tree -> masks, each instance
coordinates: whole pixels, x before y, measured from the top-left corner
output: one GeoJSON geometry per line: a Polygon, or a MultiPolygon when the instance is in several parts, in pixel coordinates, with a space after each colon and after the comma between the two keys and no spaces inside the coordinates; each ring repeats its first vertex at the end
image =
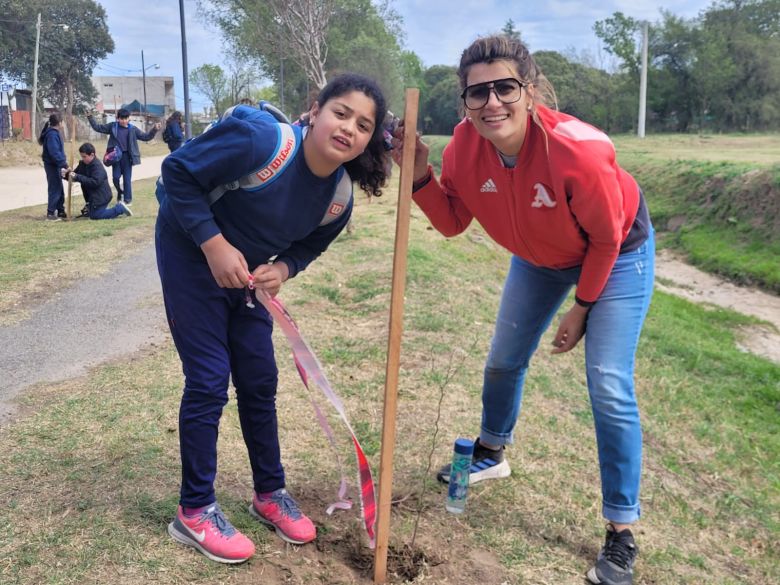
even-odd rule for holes
{"type": "Polygon", "coordinates": [[[258,60],[266,73],[276,72],[280,62],[285,58],[297,64],[308,80],[317,88],[323,88],[326,82],[325,65],[328,53],[327,34],[334,9],[334,0],[198,0],[201,11],[209,22],[215,22],[239,55],[248,58],[258,60]]]}
{"type": "Polygon", "coordinates": [[[425,68],[418,55],[411,51],[402,51],[400,56],[401,74],[404,84],[408,87],[416,87],[420,88],[424,83],[424,74],[425,68]]]}
{"type": "Polygon", "coordinates": [[[780,0],[727,0],[713,6],[702,16],[697,48],[697,59],[693,74],[696,81],[705,90],[699,96],[705,99],[704,116],[719,130],[735,129],[743,131],[777,128],[780,124],[780,0]]]}
{"type": "MultiPolygon", "coordinates": [[[[320,54],[325,79],[346,70],[366,73],[378,81],[392,107],[400,106],[402,96],[401,49],[401,20],[386,1],[374,2],[370,0],[331,0],[331,11],[325,32],[324,47],[320,54]]],[[[285,109],[297,112],[309,108],[312,94],[321,86],[322,80],[291,57],[289,44],[280,42],[287,37],[270,3],[263,0],[199,0],[200,11],[210,23],[216,23],[235,53],[258,64],[264,75],[276,82],[285,99],[285,109]],[[282,83],[281,67],[284,63],[284,79],[282,83]]]]}
{"type": "Polygon", "coordinates": [[[331,50],[328,66],[330,75],[346,71],[353,71],[367,75],[377,81],[386,97],[391,109],[400,108],[403,101],[403,85],[401,59],[401,51],[398,39],[392,32],[399,18],[392,10],[387,14],[383,13],[369,0],[338,0],[332,26],[328,37],[331,50]]]}
{"type": "Polygon", "coordinates": [[[623,66],[627,72],[638,77],[640,56],[637,46],[636,38],[639,31],[639,22],[632,18],[625,15],[621,12],[615,12],[612,16],[602,21],[597,21],[593,26],[596,36],[604,42],[606,51],[620,58],[623,66]]]}
{"type": "Polygon", "coordinates": [[[228,94],[228,81],[222,68],[217,65],[209,64],[205,64],[190,71],[189,79],[190,83],[208,98],[214,107],[218,117],[221,113],[225,98],[228,94]]]}
{"type": "Polygon", "coordinates": [[[686,132],[694,121],[696,113],[696,88],[693,77],[693,69],[695,61],[697,32],[692,21],[687,21],[666,11],[662,11],[662,23],[653,27],[654,33],[651,39],[650,52],[653,56],[649,76],[649,108],[658,120],[665,121],[660,128],[686,132]]]}
{"type": "Polygon", "coordinates": [[[258,77],[254,70],[242,63],[234,62],[230,64],[229,73],[226,80],[227,84],[226,108],[239,103],[242,98],[250,97],[252,93],[254,84],[258,81],[258,77]]]}
{"type": "Polygon", "coordinates": [[[426,70],[424,75],[425,91],[421,95],[421,100],[420,116],[423,132],[427,134],[451,134],[455,125],[460,121],[462,105],[460,98],[460,85],[455,66],[434,65],[426,70]]]}
{"type": "Polygon", "coordinates": [[[500,32],[505,35],[522,42],[521,34],[520,30],[516,29],[514,21],[510,17],[506,22],[504,26],[500,32]]]}
{"type": "Polygon", "coordinates": [[[0,0],[0,13],[5,17],[0,24],[0,70],[12,79],[32,85],[36,31],[35,15],[40,12],[42,16],[41,37],[39,54],[38,81],[41,96],[47,98],[65,114],[69,127],[73,110],[79,104],[91,104],[96,93],[91,83],[91,75],[98,62],[114,51],[114,44],[107,27],[105,10],[93,0],[0,0]]]}
{"type": "Polygon", "coordinates": [[[322,89],[326,84],[325,66],[328,50],[326,40],[330,19],[333,13],[333,0],[266,0],[272,11],[277,30],[272,33],[275,39],[284,38],[292,58],[304,71],[309,79],[317,88],[322,89]]]}

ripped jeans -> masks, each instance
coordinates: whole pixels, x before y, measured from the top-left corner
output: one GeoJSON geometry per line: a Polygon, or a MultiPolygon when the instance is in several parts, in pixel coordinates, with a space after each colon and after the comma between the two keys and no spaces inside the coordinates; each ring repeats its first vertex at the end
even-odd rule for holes
{"type": "MultiPolygon", "coordinates": [[[[652,228],[648,239],[636,250],[619,255],[603,292],[588,314],[584,340],[587,384],[594,418],[602,485],[602,513],[607,520],[618,523],[633,523],[640,515],[639,496],[642,453],[642,432],[634,388],[634,372],[635,354],[641,329],[648,309],[653,288],[655,243],[652,228]]],[[[480,439],[496,446],[513,442],[513,430],[520,411],[524,381],[530,359],[560,306],[579,279],[580,267],[563,270],[540,268],[514,256],[505,283],[494,334],[484,373],[482,422],[480,439]]]]}

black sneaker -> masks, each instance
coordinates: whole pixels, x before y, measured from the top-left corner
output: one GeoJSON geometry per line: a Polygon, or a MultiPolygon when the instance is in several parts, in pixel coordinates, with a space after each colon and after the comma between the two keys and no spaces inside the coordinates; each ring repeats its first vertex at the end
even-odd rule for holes
{"type": "Polygon", "coordinates": [[[587,572],[586,576],[589,582],[595,585],[633,585],[633,568],[638,552],[631,530],[627,528],[617,533],[610,522],[607,527],[605,544],[598,556],[595,565],[587,572]]]}
{"type": "MultiPolygon", "coordinates": [[[[511,474],[511,470],[504,454],[505,447],[503,446],[497,450],[489,449],[481,445],[477,438],[475,445],[469,477],[469,483],[473,484],[483,480],[505,478],[511,474]]],[[[447,464],[438,471],[437,476],[437,480],[443,483],[449,483],[450,476],[451,464],[447,464]]]]}
{"type": "Polygon", "coordinates": [[[81,210],[80,212],[80,216],[83,217],[88,217],[89,215],[89,205],[85,205],[81,210]]]}
{"type": "Polygon", "coordinates": [[[49,221],[55,222],[56,221],[61,221],[61,218],[55,213],[47,213],[46,220],[49,221]]]}
{"type": "Polygon", "coordinates": [[[64,210],[60,210],[57,212],[57,216],[62,219],[67,219],[67,215],[65,211],[64,210]]]}

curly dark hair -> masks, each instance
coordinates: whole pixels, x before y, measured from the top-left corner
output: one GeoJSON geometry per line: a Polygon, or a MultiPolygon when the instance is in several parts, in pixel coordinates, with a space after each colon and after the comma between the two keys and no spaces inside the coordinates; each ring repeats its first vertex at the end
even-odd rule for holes
{"type": "Polygon", "coordinates": [[[345,73],[334,78],[320,92],[316,100],[321,109],[330,99],[338,97],[354,91],[360,91],[375,102],[375,111],[374,130],[368,145],[363,153],[356,158],[343,165],[353,181],[358,182],[360,188],[370,195],[378,197],[387,179],[386,168],[387,153],[385,149],[382,123],[387,111],[387,104],[381,90],[375,81],[363,75],[352,73],[345,73]]]}

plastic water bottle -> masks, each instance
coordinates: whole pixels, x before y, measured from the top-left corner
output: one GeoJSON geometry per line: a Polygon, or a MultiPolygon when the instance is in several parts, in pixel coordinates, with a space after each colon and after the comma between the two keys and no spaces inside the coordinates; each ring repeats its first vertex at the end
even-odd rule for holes
{"type": "Polygon", "coordinates": [[[448,493],[446,505],[446,510],[452,513],[459,514],[464,511],[468,492],[470,469],[474,447],[474,442],[468,439],[462,438],[458,438],[455,442],[449,480],[448,493]]]}

